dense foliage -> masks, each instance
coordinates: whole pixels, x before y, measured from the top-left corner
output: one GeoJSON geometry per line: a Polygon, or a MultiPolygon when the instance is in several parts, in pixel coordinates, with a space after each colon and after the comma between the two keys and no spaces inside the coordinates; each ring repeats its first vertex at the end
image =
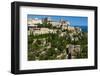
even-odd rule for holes
{"type": "Polygon", "coordinates": [[[74,45],[80,45],[80,52],[76,52],[75,57],[76,58],[86,58],[88,57],[87,53],[88,55],[88,47],[87,43],[88,45],[87,41],[88,37],[87,39],[87,32],[82,32],[74,34],[71,36],[69,35],[73,33],[73,32],[66,30],[62,30],[58,28],[50,26],[52,25],[50,24],[44,23],[42,24],[38,24],[38,27],[42,28],[43,27],[49,28],[52,29],[57,29],[57,33],[49,33],[45,34],[35,35],[33,33],[29,35],[28,36],[28,60],[50,60],[61,59],[65,59],[67,58],[67,54],[66,51],[67,45],[71,44],[74,45]],[[62,32],[63,34],[64,32],[64,36],[60,36],[62,32]],[[72,36],[75,39],[73,40],[72,41],[72,36]]]}

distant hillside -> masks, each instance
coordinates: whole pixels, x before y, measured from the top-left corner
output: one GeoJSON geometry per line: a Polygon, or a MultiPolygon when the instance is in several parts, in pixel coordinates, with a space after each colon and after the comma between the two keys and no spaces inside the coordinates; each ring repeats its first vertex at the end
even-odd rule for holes
{"type": "Polygon", "coordinates": [[[82,29],[83,32],[88,32],[88,26],[75,26],[73,27],[78,27],[82,29]]]}

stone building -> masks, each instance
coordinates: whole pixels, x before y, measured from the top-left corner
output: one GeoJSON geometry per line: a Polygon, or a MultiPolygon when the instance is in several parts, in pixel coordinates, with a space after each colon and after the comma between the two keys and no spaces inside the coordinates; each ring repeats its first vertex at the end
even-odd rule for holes
{"type": "Polygon", "coordinates": [[[75,59],[77,55],[78,54],[79,54],[81,50],[80,49],[80,45],[73,45],[69,44],[71,45],[67,45],[66,54],[67,52],[67,58],[70,59],[75,59]]]}

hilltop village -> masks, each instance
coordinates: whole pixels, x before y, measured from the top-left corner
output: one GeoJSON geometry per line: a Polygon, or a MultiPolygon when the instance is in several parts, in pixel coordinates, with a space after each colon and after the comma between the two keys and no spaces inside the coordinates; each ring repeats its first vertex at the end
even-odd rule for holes
{"type": "Polygon", "coordinates": [[[59,21],[51,21],[53,20],[49,17],[47,18],[42,19],[42,20],[37,18],[33,19],[29,19],[28,21],[28,25],[29,33],[30,35],[30,30],[35,32],[33,33],[36,34],[41,34],[50,33],[48,32],[52,33],[56,33],[57,29],[51,29],[48,27],[52,26],[51,27],[59,28],[63,30],[73,31],[75,34],[76,29],[78,32],[81,32],[81,28],[77,27],[76,28],[72,26],[70,26],[70,22],[69,21],[65,21],[62,19],[59,21]],[[45,27],[41,26],[41,24],[44,24],[42,23],[46,23],[50,26],[46,27],[45,25],[45,27]],[[40,24],[40,27],[39,25],[40,24]]]}
{"type": "Polygon", "coordinates": [[[80,29],[82,28],[71,26],[69,21],[66,21],[62,19],[58,20],[60,21],[55,21],[49,17],[46,18],[40,19],[36,18],[32,19],[28,19],[28,23],[27,21],[28,27],[28,60],[48,60],[65,59],[70,59],[83,58],[87,58],[87,33],[85,33],[80,29]],[[83,43],[82,41],[83,39],[83,43]]]}

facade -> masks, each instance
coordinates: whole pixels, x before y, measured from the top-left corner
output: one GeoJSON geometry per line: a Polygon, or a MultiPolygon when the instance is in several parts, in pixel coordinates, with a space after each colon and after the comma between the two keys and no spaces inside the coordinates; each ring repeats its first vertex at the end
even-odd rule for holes
{"type": "Polygon", "coordinates": [[[28,23],[28,26],[36,26],[36,24],[42,24],[42,20],[37,18],[33,18],[35,19],[28,19],[27,23],[28,21],[27,25],[28,23]]]}
{"type": "Polygon", "coordinates": [[[31,30],[28,31],[28,35],[32,34],[31,33],[35,35],[41,34],[52,33],[56,33],[57,30],[50,29],[46,28],[28,28],[31,30]]]}

